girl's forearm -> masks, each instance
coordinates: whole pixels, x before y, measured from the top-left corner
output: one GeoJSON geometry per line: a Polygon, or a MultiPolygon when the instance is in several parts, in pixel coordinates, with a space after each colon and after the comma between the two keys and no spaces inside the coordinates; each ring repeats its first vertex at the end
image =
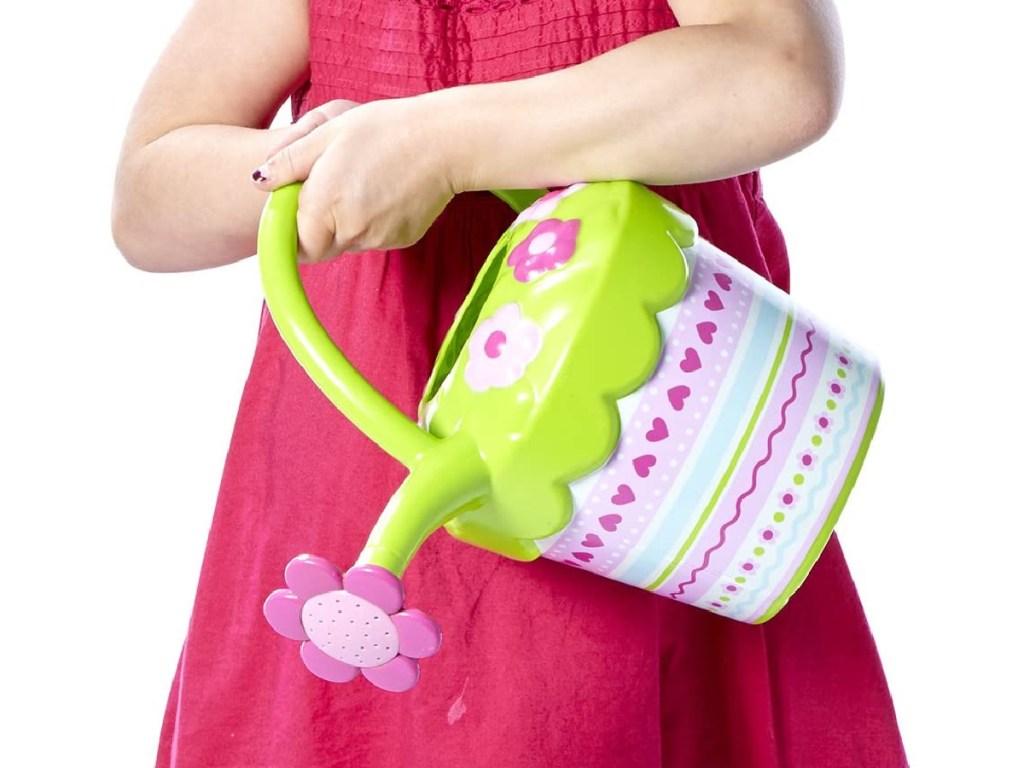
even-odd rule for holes
{"type": "Polygon", "coordinates": [[[133,266],[149,271],[162,272],[188,271],[220,266],[240,260],[255,252],[257,225],[267,195],[248,180],[250,172],[262,162],[280,130],[265,130],[223,125],[189,125],[171,131],[143,147],[126,150],[118,167],[113,214],[113,233],[119,249],[133,266]]]}
{"type": "Polygon", "coordinates": [[[815,30],[783,39],[744,25],[723,24],[682,27],[651,34],[578,65],[525,80],[458,87],[421,96],[423,121],[448,155],[455,191],[542,187],[608,179],[630,179],[653,185],[691,183],[728,177],[756,169],[794,153],[816,140],[829,128],[838,105],[842,76],[841,50],[837,40],[815,30]]]}

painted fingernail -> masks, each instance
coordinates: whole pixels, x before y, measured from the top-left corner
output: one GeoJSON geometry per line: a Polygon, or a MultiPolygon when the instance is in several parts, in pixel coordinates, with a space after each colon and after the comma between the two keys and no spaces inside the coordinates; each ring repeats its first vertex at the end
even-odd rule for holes
{"type": "Polygon", "coordinates": [[[251,177],[254,182],[259,183],[265,182],[269,180],[269,171],[268,167],[265,163],[253,171],[251,177]]]}

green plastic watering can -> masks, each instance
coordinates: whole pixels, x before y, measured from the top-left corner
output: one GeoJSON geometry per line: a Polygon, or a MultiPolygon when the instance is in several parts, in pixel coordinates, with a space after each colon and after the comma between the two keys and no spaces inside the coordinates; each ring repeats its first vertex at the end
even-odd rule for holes
{"type": "Polygon", "coordinates": [[[264,613],[277,632],[302,642],[301,658],[313,674],[341,683],[361,675],[385,690],[406,691],[419,679],[419,660],[438,651],[441,635],[435,621],[405,604],[401,576],[425,538],[442,526],[460,540],[524,562],[542,556],[742,621],[763,622],[783,607],[821,552],[856,480],[882,408],[883,384],[875,361],[795,305],[790,297],[699,236],[694,219],[643,185],[629,180],[575,184],[557,191],[497,190],[519,215],[494,246],[444,340],[414,423],[371,387],[331,341],[311,310],[298,275],[296,218],[299,184],[272,193],[260,223],[258,254],[268,308],[284,341],[320,389],[354,424],[410,470],[381,515],[356,563],[344,574],[324,558],[300,555],[284,569],[287,587],[268,596],[264,613]],[[355,638],[324,628],[341,616],[368,629],[355,638]]]}

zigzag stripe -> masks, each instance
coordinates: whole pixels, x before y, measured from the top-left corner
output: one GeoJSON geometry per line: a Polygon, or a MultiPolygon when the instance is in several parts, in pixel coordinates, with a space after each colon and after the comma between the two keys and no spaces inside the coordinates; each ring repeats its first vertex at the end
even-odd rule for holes
{"type": "MultiPolygon", "coordinates": [[[[858,393],[865,380],[865,368],[858,365],[858,376],[849,393],[849,398],[843,413],[844,423],[835,436],[832,451],[820,467],[819,481],[808,495],[804,512],[792,521],[791,536],[776,551],[776,556],[771,564],[762,573],[761,580],[763,584],[770,584],[772,575],[786,562],[784,555],[791,548],[801,542],[806,542],[808,537],[796,536],[800,526],[813,514],[822,511],[817,509],[815,501],[822,489],[826,490],[831,486],[827,481],[829,468],[846,455],[843,449],[844,439],[851,429],[855,428],[857,420],[850,418],[859,401],[858,393]]],[[[756,590],[750,592],[746,600],[735,606],[735,615],[740,616],[742,612],[757,596],[756,590]]],[[[786,584],[781,584],[779,590],[784,588],[786,584]]]]}
{"type": "Polygon", "coordinates": [[[791,392],[781,409],[780,422],[768,436],[766,455],[756,463],[752,471],[750,487],[736,499],[734,516],[720,527],[718,541],[704,553],[701,564],[691,571],[690,577],[684,582],[678,584],[676,592],[670,593],[670,597],[682,597],[686,588],[696,582],[697,574],[709,567],[712,554],[724,545],[726,538],[726,531],[741,518],[741,507],[745,499],[752,495],[756,490],[758,482],[758,474],[761,468],[770,462],[774,452],[773,442],[776,436],[783,432],[788,423],[787,412],[789,408],[797,399],[797,382],[807,374],[808,368],[806,360],[813,348],[812,336],[817,332],[812,324],[806,335],[806,346],[800,356],[801,367],[791,381],[791,392]]]}

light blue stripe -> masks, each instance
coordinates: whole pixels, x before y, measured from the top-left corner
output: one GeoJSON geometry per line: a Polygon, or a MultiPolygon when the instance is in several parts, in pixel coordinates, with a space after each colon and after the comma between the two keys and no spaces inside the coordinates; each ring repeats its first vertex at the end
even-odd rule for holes
{"type": "Polygon", "coordinates": [[[713,431],[697,457],[687,452],[686,461],[693,463],[693,472],[675,500],[666,499],[664,504],[672,504],[668,514],[664,515],[664,505],[659,512],[663,514],[661,525],[651,533],[641,556],[617,579],[633,585],[647,585],[660,575],[668,556],[677,550],[686,537],[678,534],[683,527],[683,521],[700,515],[700,501],[719,480],[717,470],[743,432],[742,419],[748,415],[756,392],[764,386],[765,378],[773,361],[773,355],[763,352],[777,347],[788,316],[767,300],[756,300],[747,321],[754,329],[746,356],[733,380],[732,388],[716,422],[703,427],[713,431]]]}
{"type": "MultiPolygon", "coordinates": [[[[827,493],[835,484],[829,481],[829,470],[833,464],[847,456],[849,450],[845,450],[845,439],[851,430],[856,428],[859,419],[853,419],[854,411],[862,408],[864,404],[860,397],[860,391],[865,381],[866,366],[857,364],[858,372],[856,381],[847,394],[849,398],[842,414],[844,422],[840,430],[836,433],[832,451],[819,468],[818,482],[807,493],[803,512],[793,520],[791,530],[794,534],[810,516],[821,513],[817,500],[821,492],[827,493]]],[[[749,590],[745,599],[731,607],[730,613],[738,618],[744,615],[743,611],[749,609],[754,602],[765,598],[765,585],[772,585],[772,577],[785,562],[785,553],[794,546],[807,540],[806,536],[792,535],[784,538],[785,543],[776,549],[776,555],[771,565],[762,571],[759,581],[762,586],[757,589],[749,590]]],[[[829,369],[827,361],[821,377],[827,381],[829,369]]],[[[831,347],[828,351],[829,357],[833,359],[831,347]]]]}

